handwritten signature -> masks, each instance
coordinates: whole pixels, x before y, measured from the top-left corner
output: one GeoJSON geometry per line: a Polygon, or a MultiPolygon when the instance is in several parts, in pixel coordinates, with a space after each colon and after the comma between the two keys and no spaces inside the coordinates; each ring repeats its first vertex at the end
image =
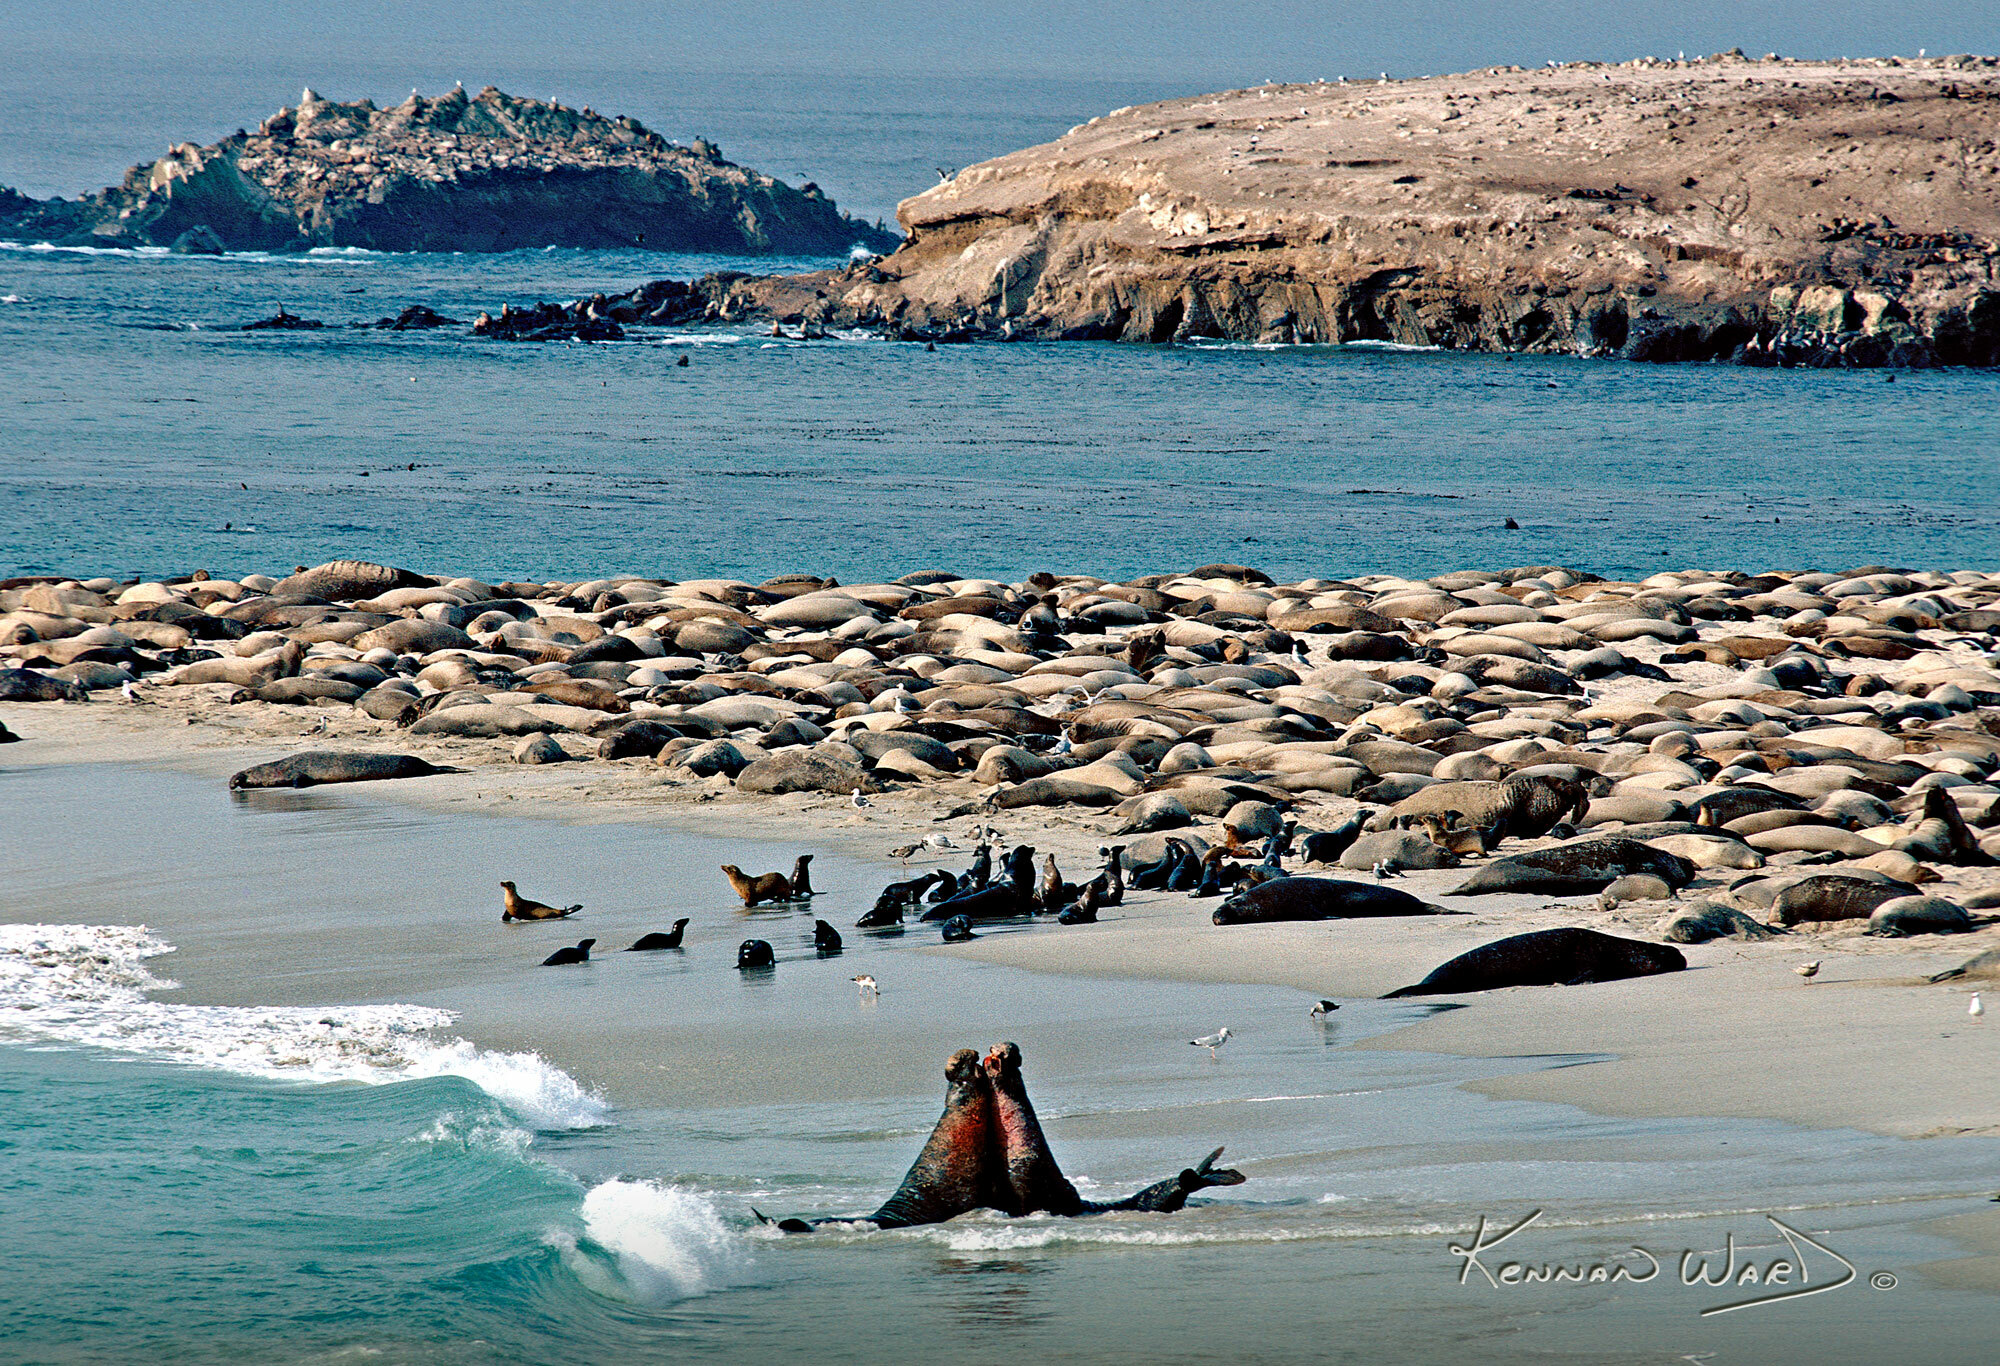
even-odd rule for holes
{"type": "MultiPolygon", "coordinates": [[[[1791,1253],[1762,1260],[1743,1256],[1730,1232],[1720,1253],[1685,1250],[1678,1254],[1679,1281],[1683,1286],[1734,1287],[1783,1287],[1700,1310],[1703,1317],[1832,1292],[1853,1283],[1858,1273],[1854,1264],[1825,1243],[1766,1214],[1791,1253]],[[1817,1280],[1808,1257],[1809,1249],[1829,1259],[1833,1266],[1822,1265],[1817,1280]]],[[[1643,1284],[1657,1280],[1663,1273],[1663,1257],[1637,1245],[1608,1259],[1560,1264],[1509,1260],[1489,1265],[1482,1258],[1538,1221],[1543,1211],[1536,1210],[1504,1229],[1481,1217],[1470,1244],[1449,1243],[1450,1254],[1461,1259],[1458,1282],[1465,1286],[1476,1271],[1493,1288],[1546,1284],[1643,1284]]],[[[1897,1279],[1887,1271],[1873,1273],[1868,1282],[1877,1289],[1892,1289],[1897,1279]]]]}

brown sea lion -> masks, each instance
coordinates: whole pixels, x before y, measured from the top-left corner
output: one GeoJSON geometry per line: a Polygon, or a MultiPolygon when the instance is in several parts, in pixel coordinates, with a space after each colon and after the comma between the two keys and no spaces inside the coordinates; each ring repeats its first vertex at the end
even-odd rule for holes
{"type": "Polygon", "coordinates": [[[581,910],[581,902],[562,909],[519,896],[514,881],[502,881],[503,895],[503,923],[518,921],[548,920],[565,918],[581,910]]]}
{"type": "Polygon", "coordinates": [[[777,873],[746,875],[736,865],[720,865],[721,869],[746,908],[764,902],[781,902],[793,899],[793,889],[790,881],[784,874],[777,873]]]}

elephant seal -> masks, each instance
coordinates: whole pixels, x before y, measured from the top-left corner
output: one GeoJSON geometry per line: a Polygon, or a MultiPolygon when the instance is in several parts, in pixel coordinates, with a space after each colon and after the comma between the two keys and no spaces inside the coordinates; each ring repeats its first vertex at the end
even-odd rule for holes
{"type": "Polygon", "coordinates": [[[1976,955],[1955,967],[1929,976],[1926,981],[1934,983],[1965,978],[1981,980],[2000,979],[2000,949],[1990,949],[1976,955]]]}
{"type": "Polygon", "coordinates": [[[1240,1184],[1246,1179],[1240,1172],[1212,1166],[1224,1149],[1218,1147],[1197,1165],[1119,1201],[1106,1204],[1083,1200],[1063,1174],[1046,1141],[1020,1071],[1021,1052],[1014,1042],[1001,1042],[988,1052],[983,1065],[992,1085],[994,1107],[1003,1161],[996,1173],[1004,1183],[1006,1213],[1016,1216],[1037,1213],[1070,1216],[1118,1211],[1174,1212],[1184,1207],[1190,1195],[1207,1188],[1240,1184]]]}
{"type": "Polygon", "coordinates": [[[312,751],[248,768],[232,775],[227,784],[230,790],[258,788],[301,788],[324,784],[408,778],[464,771],[453,767],[435,765],[410,755],[312,751]]]}
{"type": "Polygon", "coordinates": [[[1389,916],[1446,914],[1451,913],[1397,889],[1337,879],[1284,877],[1237,891],[1216,908],[1211,918],[1214,925],[1389,916]]]}
{"type": "Polygon", "coordinates": [[[1870,916],[1868,934],[1881,937],[1904,937],[1912,935],[1968,932],[1974,928],[1971,918],[1963,906],[1939,897],[1918,895],[1895,898],[1881,905],[1870,916]]]}
{"type": "Polygon", "coordinates": [[[1654,874],[1673,891],[1691,884],[1696,872],[1693,862],[1633,840],[1609,837],[1593,838],[1493,860],[1445,896],[1464,896],[1503,892],[1534,892],[1560,894],[1599,891],[1623,876],[1640,873],[1654,874]]]}
{"type": "Polygon", "coordinates": [[[994,1090],[976,1052],[963,1048],[952,1055],[945,1070],[947,1091],[944,1110],[925,1145],[896,1191],[874,1213],[860,1218],[837,1218],[809,1221],[793,1218],[776,1222],[786,1233],[808,1233],[821,1224],[866,1222],[884,1229],[939,1223],[976,1208],[1006,1209],[1012,1201],[998,1167],[994,1130],[994,1090]]]}
{"type": "Polygon", "coordinates": [[[1532,932],[1506,938],[1478,947],[1444,963],[1419,983],[1387,993],[1384,999],[1481,991],[1515,986],[1562,985],[1610,981],[1682,970],[1687,962],[1678,949],[1571,927],[1532,932]]]}
{"type": "Polygon", "coordinates": [[[751,939],[741,942],[736,965],[739,970],[768,968],[774,965],[775,959],[771,945],[766,941],[758,939],[751,939]]]}
{"type": "Polygon", "coordinates": [[[679,950],[682,946],[682,941],[685,929],[689,921],[684,918],[676,921],[669,932],[654,932],[645,934],[625,951],[679,950]]]}
{"type": "Polygon", "coordinates": [[[503,922],[560,919],[575,914],[583,908],[581,902],[562,909],[519,896],[514,881],[502,881],[503,895],[503,922]]]}
{"type": "Polygon", "coordinates": [[[1775,937],[1785,931],[1772,929],[1739,910],[1711,903],[1698,903],[1685,910],[1665,917],[1656,930],[1662,938],[1675,943],[1690,944],[1703,943],[1721,937],[1761,940],[1775,937]]]}
{"type": "Polygon", "coordinates": [[[1783,889],[1771,903],[1773,918],[1782,925],[1868,918],[1883,905],[1898,898],[1918,894],[1913,885],[1886,880],[1880,882],[1835,874],[1826,874],[1806,878],[1783,889]]]}
{"type": "Polygon", "coordinates": [[[590,949],[598,941],[592,938],[581,941],[574,946],[559,949],[543,960],[542,966],[558,966],[588,963],[590,949]]]}

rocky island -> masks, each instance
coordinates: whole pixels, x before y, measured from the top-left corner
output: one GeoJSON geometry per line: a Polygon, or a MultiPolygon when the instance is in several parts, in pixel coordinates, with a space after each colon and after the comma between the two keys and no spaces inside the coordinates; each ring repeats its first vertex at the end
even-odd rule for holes
{"type": "MultiPolygon", "coordinates": [[[[1987,366],[2000,362],[2000,288],[1994,270],[2000,215],[2000,58],[1970,57],[1804,62],[1728,54],[1699,60],[1499,68],[1434,79],[1273,85],[1123,109],[1072,130],[1064,138],[971,167],[899,206],[906,242],[887,259],[816,277],[711,280],[699,290],[706,315],[873,328],[942,340],[1017,338],[1351,342],[1762,364],[1987,366]]],[[[628,295],[642,315],[665,291],[628,295]]]]}
{"type": "Polygon", "coordinates": [[[393,108],[328,100],[307,89],[298,105],[209,146],[180,143],[154,162],[133,167],[120,185],[78,199],[38,201],[0,187],[0,238],[97,246],[174,246],[183,251],[268,250],[351,247],[388,251],[495,251],[548,246],[813,255],[845,254],[857,245],[880,251],[895,245],[894,234],[843,215],[814,184],[795,187],[729,162],[706,140],[678,146],[636,121],[513,96],[489,87],[470,97],[461,87],[435,99],[413,95],[393,108]]]}

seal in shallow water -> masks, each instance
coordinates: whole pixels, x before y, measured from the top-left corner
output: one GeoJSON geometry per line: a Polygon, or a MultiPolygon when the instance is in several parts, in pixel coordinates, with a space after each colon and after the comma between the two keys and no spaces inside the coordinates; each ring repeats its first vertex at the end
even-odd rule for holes
{"type": "Polygon", "coordinates": [[[1388,992],[1383,999],[1489,990],[1512,986],[1563,985],[1610,981],[1682,970],[1687,962],[1678,948],[1625,939],[1582,928],[1567,927],[1517,935],[1483,945],[1446,962],[1417,984],[1388,992]]]}
{"type": "Polygon", "coordinates": [[[689,922],[685,917],[677,920],[669,932],[652,932],[645,935],[631,945],[626,951],[678,950],[682,947],[682,941],[685,929],[689,922]]]}
{"type": "Polygon", "coordinates": [[[285,787],[300,788],[325,784],[407,778],[463,771],[449,766],[438,766],[410,755],[312,751],[241,770],[228,780],[230,790],[285,787]]]}
{"type": "Polygon", "coordinates": [[[1206,1188],[1241,1184],[1246,1178],[1239,1172],[1212,1166],[1224,1149],[1218,1147],[1197,1165],[1119,1201],[1106,1204],[1083,1200],[1063,1174],[1049,1148],[1026,1089],[1020,1069],[1021,1053],[1017,1044],[1002,1041],[991,1049],[982,1064],[992,1083],[994,1112],[1005,1164],[995,1173],[1005,1185],[1005,1212],[1011,1215],[1042,1213],[1066,1216],[1122,1211],[1173,1212],[1183,1208],[1191,1195],[1206,1188]]]}
{"type": "Polygon", "coordinates": [[[581,941],[574,946],[559,949],[543,960],[542,966],[558,966],[588,963],[590,950],[597,941],[592,938],[581,941]]]}
{"type": "Polygon", "coordinates": [[[574,914],[582,909],[582,904],[578,903],[564,908],[558,908],[519,896],[514,881],[502,881],[503,895],[503,922],[560,919],[574,914]]]}

